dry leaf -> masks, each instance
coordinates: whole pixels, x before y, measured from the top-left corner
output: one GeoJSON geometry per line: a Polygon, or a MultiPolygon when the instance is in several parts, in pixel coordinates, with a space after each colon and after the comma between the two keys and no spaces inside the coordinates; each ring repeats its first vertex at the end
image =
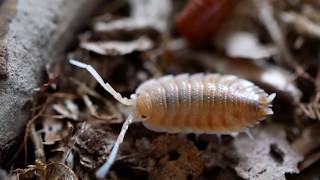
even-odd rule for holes
{"type": "Polygon", "coordinates": [[[213,43],[221,49],[224,50],[229,57],[242,58],[255,59],[268,58],[274,55],[278,52],[273,44],[268,44],[266,45],[261,43],[259,37],[260,30],[252,20],[252,19],[256,18],[257,14],[254,4],[252,0],[244,0],[240,3],[238,3],[229,19],[223,26],[216,36],[214,36],[213,43]]]}
{"type": "Polygon", "coordinates": [[[153,42],[148,38],[144,37],[140,37],[139,39],[131,41],[123,42],[125,41],[116,41],[96,42],[82,42],[80,46],[85,49],[96,53],[102,55],[114,55],[112,56],[119,55],[125,55],[131,53],[135,51],[143,51],[151,49],[153,46],[153,42]]]}
{"type": "Polygon", "coordinates": [[[46,179],[49,180],[78,180],[78,179],[74,172],[67,166],[63,164],[59,163],[51,163],[47,165],[47,170],[46,175],[47,173],[46,179]]]}
{"type": "Polygon", "coordinates": [[[169,0],[163,0],[159,1],[151,0],[129,0],[132,9],[131,12],[131,16],[132,18],[149,25],[160,31],[167,31],[169,26],[168,23],[169,18],[171,14],[172,6],[171,1],[169,0]]]}
{"type": "Polygon", "coordinates": [[[53,104],[52,107],[55,111],[61,115],[61,118],[68,118],[74,120],[79,120],[79,109],[77,104],[76,104],[71,100],[70,99],[66,99],[64,102],[64,105],[58,104],[53,104]]]}
{"type": "Polygon", "coordinates": [[[202,157],[201,159],[200,153],[197,149],[191,142],[184,138],[180,138],[176,136],[161,136],[155,140],[152,144],[152,154],[158,161],[150,174],[150,179],[190,179],[194,180],[195,179],[199,179],[202,173],[204,167],[204,163],[202,157]]]}
{"type": "Polygon", "coordinates": [[[80,163],[85,167],[92,169],[96,168],[97,166],[102,164],[108,156],[115,141],[116,137],[112,134],[96,127],[91,127],[91,125],[87,125],[87,126],[84,131],[80,134],[76,140],[76,150],[78,151],[80,158],[80,163]]]}
{"type": "Polygon", "coordinates": [[[318,151],[317,150],[320,146],[320,133],[319,129],[320,127],[320,123],[317,123],[303,130],[302,135],[293,142],[293,147],[298,153],[303,154],[305,158],[303,162],[302,162],[299,167],[301,171],[305,169],[320,159],[320,155],[318,151]]]}
{"type": "Polygon", "coordinates": [[[234,140],[234,145],[236,150],[239,157],[239,163],[235,167],[236,172],[243,178],[248,179],[262,180],[269,179],[285,180],[285,173],[298,173],[299,171],[297,167],[298,163],[302,160],[302,155],[293,150],[286,139],[285,134],[282,127],[278,127],[274,125],[270,125],[263,128],[258,128],[254,129],[254,139],[251,139],[245,136],[241,136],[234,140]],[[276,146],[283,154],[282,158],[284,158],[282,162],[273,155],[274,151],[272,146],[276,146]]]}
{"type": "Polygon", "coordinates": [[[37,179],[44,180],[78,180],[78,179],[74,172],[67,166],[65,164],[53,162],[54,163],[45,164],[42,162],[36,160],[35,165],[30,165],[25,169],[19,169],[15,170],[16,177],[21,180],[37,179]]]}
{"type": "MultiPolygon", "coordinates": [[[[285,12],[281,13],[280,17],[282,21],[288,24],[293,25],[294,30],[303,35],[305,35],[319,39],[320,37],[320,27],[319,22],[320,24],[320,19],[319,17],[318,22],[314,21],[303,14],[300,14],[292,11],[290,12],[285,12]]],[[[316,15],[320,17],[320,13],[315,10],[311,10],[316,12],[312,12],[313,14],[318,13],[318,14],[316,15]]],[[[309,10],[311,8],[310,6],[309,10]]]]}
{"type": "Polygon", "coordinates": [[[272,45],[262,45],[259,41],[257,35],[253,33],[241,31],[235,31],[227,35],[225,42],[224,40],[223,42],[222,40],[223,46],[228,56],[235,58],[240,58],[257,59],[268,58],[278,53],[276,47],[272,45]]]}
{"type": "Polygon", "coordinates": [[[159,1],[149,0],[129,0],[131,11],[130,18],[125,18],[108,22],[97,22],[94,26],[94,30],[99,32],[103,31],[104,32],[122,30],[131,31],[133,30],[146,28],[150,27],[155,29],[159,31],[164,31],[168,30],[168,24],[169,18],[171,14],[172,5],[170,0],[163,0],[159,1]]]}
{"type": "Polygon", "coordinates": [[[41,130],[40,131],[44,133],[44,140],[43,144],[49,145],[53,144],[58,141],[60,141],[69,135],[71,131],[71,127],[69,126],[65,126],[62,120],[51,118],[50,117],[43,120],[42,125],[43,123],[43,129],[41,130]]]}

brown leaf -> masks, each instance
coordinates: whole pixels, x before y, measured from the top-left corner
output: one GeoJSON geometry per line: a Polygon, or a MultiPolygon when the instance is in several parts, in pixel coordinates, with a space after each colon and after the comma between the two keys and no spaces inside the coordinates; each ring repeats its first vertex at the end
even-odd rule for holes
{"type": "Polygon", "coordinates": [[[131,10],[130,18],[124,18],[117,20],[111,21],[107,23],[103,22],[97,22],[94,27],[95,31],[112,31],[125,30],[129,31],[138,29],[142,29],[147,27],[151,27],[159,31],[164,31],[168,30],[168,22],[170,19],[172,5],[170,0],[152,1],[154,0],[129,0],[129,3],[131,10]]]}
{"type": "Polygon", "coordinates": [[[116,136],[97,127],[93,127],[87,124],[88,128],[87,126],[84,131],[80,134],[76,140],[76,150],[78,151],[80,158],[80,162],[83,166],[88,168],[93,169],[102,164],[108,156],[115,141],[116,137],[116,136]]]}
{"type": "Polygon", "coordinates": [[[244,58],[256,60],[255,59],[269,58],[278,53],[277,51],[278,51],[274,45],[262,45],[262,44],[258,39],[257,35],[251,32],[239,31],[234,31],[227,35],[225,42],[224,40],[223,42],[223,46],[228,56],[234,58],[244,58]]]}
{"type": "Polygon", "coordinates": [[[96,53],[102,55],[114,55],[112,56],[119,55],[124,55],[129,54],[135,51],[144,51],[152,48],[153,46],[153,42],[148,38],[144,37],[140,37],[139,39],[127,42],[115,41],[95,42],[82,42],[80,46],[85,49],[96,53]]]}
{"type": "Polygon", "coordinates": [[[78,179],[74,172],[67,166],[65,164],[59,163],[54,162],[49,164],[45,164],[41,162],[36,160],[35,165],[31,165],[26,168],[27,169],[19,169],[15,170],[15,173],[18,179],[23,180],[35,179],[46,180],[78,180],[78,179]]]}
{"type": "Polygon", "coordinates": [[[46,179],[49,180],[78,180],[78,179],[74,172],[67,166],[63,164],[59,163],[52,163],[47,165],[47,173],[46,179]]]}
{"type": "Polygon", "coordinates": [[[308,167],[320,160],[320,154],[318,150],[316,149],[320,147],[320,133],[319,129],[320,127],[320,123],[316,123],[309,127],[304,129],[301,136],[294,141],[293,144],[293,148],[299,153],[304,155],[304,161],[300,164],[299,168],[301,171],[306,169],[308,167]]]}
{"type": "Polygon", "coordinates": [[[283,128],[273,125],[269,125],[269,126],[261,128],[254,129],[254,139],[251,139],[246,136],[241,136],[234,140],[234,145],[236,150],[239,157],[239,163],[235,167],[236,172],[243,178],[248,179],[262,180],[267,179],[285,179],[285,173],[298,173],[299,171],[297,165],[302,159],[302,155],[292,149],[288,142],[285,138],[285,134],[283,128]],[[273,153],[271,147],[276,145],[281,154],[283,161],[280,161],[269,153],[273,153]]]}
{"type": "MultiPolygon", "coordinates": [[[[49,145],[53,144],[57,141],[60,141],[66,137],[71,133],[72,127],[70,126],[65,126],[64,122],[62,120],[58,119],[50,118],[50,117],[43,120],[43,128],[44,129],[40,130],[44,132],[44,144],[49,145]]],[[[70,123],[69,125],[71,125],[70,123]]]]}
{"type": "Polygon", "coordinates": [[[78,105],[73,102],[73,101],[69,99],[65,99],[64,102],[64,104],[53,104],[52,107],[55,111],[61,115],[61,118],[68,118],[74,120],[78,120],[79,118],[79,110],[78,105]]]}
{"type": "Polygon", "coordinates": [[[152,154],[158,161],[153,169],[150,174],[150,179],[200,179],[203,170],[204,164],[203,160],[201,157],[200,153],[197,149],[191,142],[184,138],[180,138],[176,136],[161,136],[155,140],[152,144],[152,154]]]}

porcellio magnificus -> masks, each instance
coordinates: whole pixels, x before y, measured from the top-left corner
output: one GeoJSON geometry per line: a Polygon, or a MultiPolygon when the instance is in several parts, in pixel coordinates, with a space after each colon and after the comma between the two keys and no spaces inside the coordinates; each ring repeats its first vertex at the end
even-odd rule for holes
{"type": "Polygon", "coordinates": [[[268,95],[264,90],[258,87],[251,82],[237,77],[233,75],[207,74],[199,73],[191,75],[187,74],[183,74],[175,76],[171,75],[164,76],[158,79],[152,79],[143,83],[136,89],[136,93],[132,95],[130,99],[124,98],[112,88],[109,84],[104,82],[100,75],[89,65],[80,62],[75,60],[70,60],[70,63],[77,66],[88,70],[93,76],[115,99],[124,104],[133,107],[133,110],[124,123],[122,129],[107,161],[97,172],[97,177],[105,177],[116,157],[117,152],[127,130],[129,125],[133,120],[138,121],[142,121],[145,127],[157,132],[178,133],[180,132],[185,133],[206,133],[229,134],[243,131],[247,128],[257,123],[268,115],[273,114],[271,101],[275,98],[275,94],[268,95]]]}
{"type": "Polygon", "coordinates": [[[226,19],[231,13],[234,7],[238,0],[189,0],[185,7],[178,14],[175,19],[175,22],[177,30],[180,34],[189,40],[193,42],[197,42],[205,41],[209,38],[216,32],[217,32],[222,25],[226,19]]]}

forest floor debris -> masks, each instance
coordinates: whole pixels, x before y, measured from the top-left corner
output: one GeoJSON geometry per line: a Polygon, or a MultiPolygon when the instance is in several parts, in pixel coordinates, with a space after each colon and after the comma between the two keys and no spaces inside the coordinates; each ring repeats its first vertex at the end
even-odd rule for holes
{"type": "MultiPolygon", "coordinates": [[[[320,25],[316,10],[301,10],[295,7],[311,6],[313,2],[281,1],[283,2],[248,0],[239,2],[237,6],[246,3],[252,4],[241,8],[242,17],[237,19],[233,24],[242,24],[245,31],[218,32],[222,37],[213,37],[203,44],[193,44],[187,41],[176,32],[173,18],[186,2],[140,0],[118,1],[106,2],[92,19],[91,27],[80,34],[78,44],[59,63],[48,66],[47,83],[38,89],[38,96],[34,98],[34,106],[31,110],[32,116],[26,128],[24,143],[24,150],[15,158],[23,161],[12,161],[7,167],[10,176],[19,176],[22,180],[31,177],[45,178],[59,176],[63,179],[93,179],[95,171],[107,158],[129,110],[116,102],[85,72],[71,66],[67,62],[66,58],[75,58],[92,65],[116,90],[128,97],[132,94],[138,85],[146,80],[165,74],[193,73],[198,72],[216,72],[226,74],[233,74],[251,80],[270,91],[279,93],[274,104],[275,115],[251,128],[254,140],[242,133],[237,136],[206,134],[199,135],[191,134],[182,134],[168,135],[151,131],[139,123],[131,124],[117,159],[106,179],[266,179],[294,179],[298,177],[315,177],[320,175],[311,169],[319,167],[319,135],[316,131],[319,125],[320,95],[319,36],[307,29],[312,25],[306,26],[307,38],[296,26],[301,21],[297,17],[310,20],[315,27],[320,25]],[[232,42],[238,54],[231,53],[229,44],[217,43],[217,39],[227,39],[236,33],[237,37],[232,42]],[[259,13],[259,17],[252,16],[252,7],[259,13]],[[297,47],[297,41],[302,38],[304,39],[297,47]],[[242,47],[244,41],[251,44],[242,47]],[[256,49],[252,53],[247,49],[256,49]],[[28,141],[31,135],[32,142],[28,141]],[[27,164],[21,163],[25,160],[27,164]]],[[[233,26],[228,23],[222,29],[233,26]]]]}

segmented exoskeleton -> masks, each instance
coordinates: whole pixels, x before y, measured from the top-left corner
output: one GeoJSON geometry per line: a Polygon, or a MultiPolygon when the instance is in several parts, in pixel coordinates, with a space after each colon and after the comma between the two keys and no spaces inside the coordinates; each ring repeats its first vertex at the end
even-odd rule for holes
{"type": "Polygon", "coordinates": [[[148,128],[155,131],[173,133],[183,132],[228,134],[242,131],[263,119],[268,115],[274,114],[271,108],[271,103],[275,97],[275,94],[268,95],[265,91],[255,85],[251,82],[232,75],[208,74],[199,73],[194,75],[184,74],[175,76],[169,75],[156,79],[152,79],[145,82],[140,85],[130,99],[124,98],[112,88],[109,84],[104,82],[100,75],[89,65],[71,59],[70,63],[79,67],[87,69],[99,83],[106,90],[116,99],[123,104],[133,107],[133,111],[124,123],[120,133],[109,157],[106,163],[97,171],[96,175],[101,178],[105,176],[111,167],[116,157],[119,147],[130,124],[133,120],[140,121],[148,128]]]}

